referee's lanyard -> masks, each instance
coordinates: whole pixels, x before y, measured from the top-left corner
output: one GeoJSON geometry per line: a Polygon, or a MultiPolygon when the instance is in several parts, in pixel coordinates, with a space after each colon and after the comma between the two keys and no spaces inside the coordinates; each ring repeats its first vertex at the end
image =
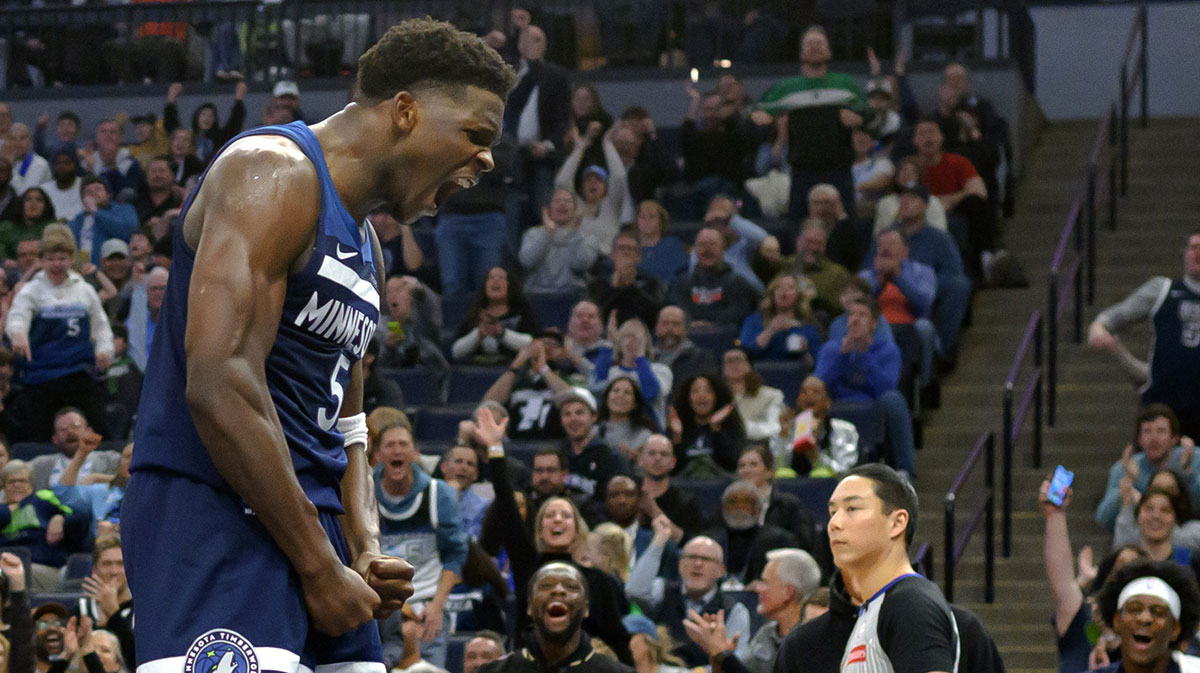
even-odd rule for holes
{"type": "Polygon", "coordinates": [[[906,578],[913,577],[920,577],[919,573],[912,572],[900,575],[889,582],[875,593],[866,601],[859,608],[856,616],[862,616],[870,602],[884,593],[892,587],[896,583],[906,578]]]}

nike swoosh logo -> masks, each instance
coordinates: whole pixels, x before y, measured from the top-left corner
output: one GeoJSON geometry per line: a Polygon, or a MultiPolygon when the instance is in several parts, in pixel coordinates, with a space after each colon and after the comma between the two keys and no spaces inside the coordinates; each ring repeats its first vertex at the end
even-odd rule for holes
{"type": "Polygon", "coordinates": [[[339,242],[336,246],[335,252],[338,259],[343,260],[348,259],[357,255],[357,251],[352,250],[344,252],[343,251],[339,242]]]}

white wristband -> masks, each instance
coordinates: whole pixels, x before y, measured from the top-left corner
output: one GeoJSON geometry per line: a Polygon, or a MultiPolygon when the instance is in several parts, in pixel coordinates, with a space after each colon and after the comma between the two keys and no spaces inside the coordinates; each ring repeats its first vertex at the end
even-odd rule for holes
{"type": "Polygon", "coordinates": [[[501,458],[505,456],[504,446],[499,444],[497,445],[492,445],[487,448],[488,456],[490,458],[501,458]]]}
{"type": "Polygon", "coordinates": [[[365,449],[368,442],[368,431],[365,412],[353,416],[340,418],[337,421],[337,428],[344,436],[344,447],[349,447],[356,444],[362,444],[365,449]]]}

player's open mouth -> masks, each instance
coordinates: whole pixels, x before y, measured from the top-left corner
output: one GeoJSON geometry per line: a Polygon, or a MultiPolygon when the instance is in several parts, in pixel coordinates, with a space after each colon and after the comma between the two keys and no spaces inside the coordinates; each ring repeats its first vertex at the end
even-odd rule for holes
{"type": "Polygon", "coordinates": [[[476,184],[476,180],[469,178],[459,177],[442,184],[437,191],[434,198],[434,203],[436,207],[440,208],[451,195],[463,189],[468,189],[476,184]]]}
{"type": "Polygon", "coordinates": [[[569,613],[569,609],[564,603],[555,601],[547,605],[546,611],[547,619],[555,621],[561,621],[566,619],[569,613]]]}
{"type": "Polygon", "coordinates": [[[1144,649],[1150,645],[1153,640],[1152,636],[1141,634],[1133,634],[1132,638],[1134,642],[1134,646],[1140,649],[1144,649]]]}

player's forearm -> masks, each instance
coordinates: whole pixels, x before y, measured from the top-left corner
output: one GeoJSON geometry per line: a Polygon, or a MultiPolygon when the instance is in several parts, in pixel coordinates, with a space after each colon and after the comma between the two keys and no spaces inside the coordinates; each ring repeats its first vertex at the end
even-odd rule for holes
{"type": "Polygon", "coordinates": [[[60,483],[64,486],[75,486],[78,476],[78,474],[86,457],[78,449],[76,453],[68,463],[60,476],[60,483]]]}
{"type": "Polygon", "coordinates": [[[354,559],[365,553],[380,553],[378,510],[365,446],[361,445],[347,447],[347,469],[341,483],[344,514],[341,518],[343,531],[349,550],[349,558],[354,559]]]}
{"type": "Polygon", "coordinates": [[[300,486],[266,383],[265,373],[243,356],[217,360],[194,355],[189,360],[187,401],[199,435],[220,475],[245,502],[302,576],[320,574],[339,560],[318,518],[317,511],[300,486]]]}
{"type": "Polygon", "coordinates": [[[431,601],[439,607],[444,607],[453,588],[460,580],[459,574],[451,570],[443,570],[440,575],[438,587],[431,601]]]}

